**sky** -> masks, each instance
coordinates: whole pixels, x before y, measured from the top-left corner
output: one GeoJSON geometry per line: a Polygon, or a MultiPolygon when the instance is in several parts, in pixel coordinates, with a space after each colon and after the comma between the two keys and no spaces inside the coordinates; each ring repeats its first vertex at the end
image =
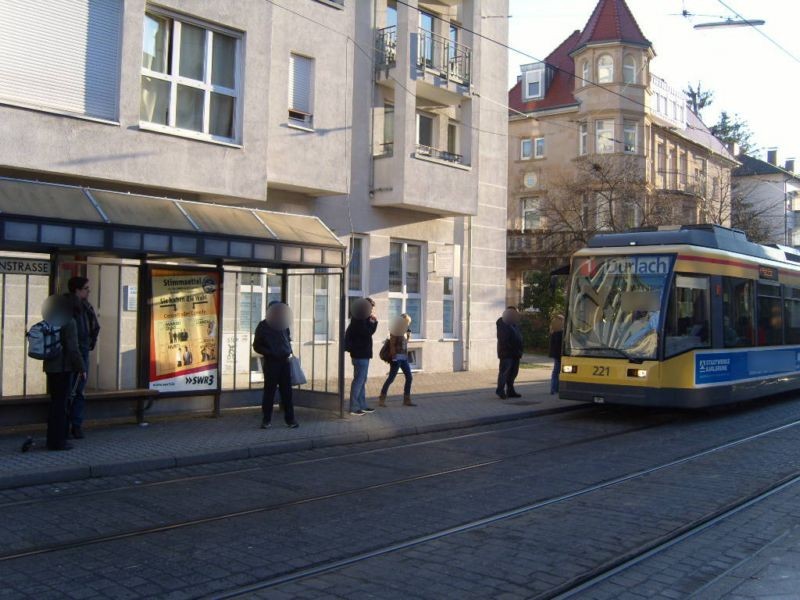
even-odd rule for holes
{"type": "MultiPolygon", "coordinates": [[[[644,34],[653,44],[656,54],[650,70],[679,89],[702,82],[703,87],[714,91],[714,103],[702,113],[708,126],[716,122],[720,110],[739,115],[749,123],[760,158],[766,158],[766,148],[777,147],[780,165],[788,158],[800,158],[800,37],[797,32],[800,21],[800,0],[723,0],[726,4],[748,19],[763,19],[767,24],[758,28],[798,58],[793,60],[752,27],[737,27],[695,31],[692,24],[721,20],[713,17],[734,16],[719,0],[626,0],[644,34]],[[684,8],[692,13],[712,17],[692,17],[691,21],[679,15],[684,8]]],[[[510,0],[509,46],[542,60],[575,29],[583,29],[598,0],[510,0]]],[[[520,64],[534,62],[533,58],[511,51],[509,58],[509,87],[515,83],[520,64]]]]}

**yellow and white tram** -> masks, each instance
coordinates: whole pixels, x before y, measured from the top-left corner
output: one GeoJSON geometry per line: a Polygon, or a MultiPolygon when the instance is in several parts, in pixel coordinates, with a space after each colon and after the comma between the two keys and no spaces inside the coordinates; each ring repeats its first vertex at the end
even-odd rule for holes
{"type": "Polygon", "coordinates": [[[698,225],[597,235],[571,259],[568,305],[559,388],[560,398],[590,402],[679,407],[701,407],[741,401],[800,388],[800,252],[790,247],[758,245],[749,241],[742,232],[712,225],[698,225]]]}

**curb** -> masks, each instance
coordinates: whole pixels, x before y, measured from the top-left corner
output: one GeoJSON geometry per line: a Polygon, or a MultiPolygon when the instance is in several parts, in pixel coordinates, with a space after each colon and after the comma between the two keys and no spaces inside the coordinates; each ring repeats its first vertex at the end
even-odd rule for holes
{"type": "Polygon", "coordinates": [[[547,416],[590,408],[590,404],[577,403],[573,406],[565,406],[539,410],[533,410],[512,414],[482,417],[467,420],[406,427],[388,427],[369,432],[353,432],[312,439],[283,441],[262,445],[180,456],[148,458],[94,465],[74,466],[31,473],[0,476],[0,490],[47,484],[63,483],[101,477],[122,475],[194,465],[216,463],[290,453],[313,449],[354,444],[454,430],[547,416]]]}

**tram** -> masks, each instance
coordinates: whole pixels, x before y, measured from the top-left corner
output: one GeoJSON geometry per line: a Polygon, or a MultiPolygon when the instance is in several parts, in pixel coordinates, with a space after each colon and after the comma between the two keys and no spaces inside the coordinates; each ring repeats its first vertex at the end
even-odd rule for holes
{"type": "Polygon", "coordinates": [[[738,402],[800,388],[800,252],[787,246],[754,244],[740,231],[713,225],[689,225],[597,235],[571,258],[567,313],[559,389],[560,398],[586,402],[694,408],[738,402]]]}

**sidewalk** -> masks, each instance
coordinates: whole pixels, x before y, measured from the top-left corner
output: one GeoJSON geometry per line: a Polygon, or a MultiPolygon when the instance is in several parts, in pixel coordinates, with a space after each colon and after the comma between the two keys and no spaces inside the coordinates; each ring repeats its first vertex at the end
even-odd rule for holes
{"type": "MultiPolygon", "coordinates": [[[[64,452],[50,452],[43,449],[44,427],[36,435],[37,446],[27,453],[19,452],[26,435],[18,432],[0,432],[0,489],[120,474],[297,451],[318,447],[361,442],[504,421],[573,408],[581,405],[549,395],[549,366],[538,360],[534,365],[521,369],[516,388],[524,397],[502,401],[494,394],[496,373],[487,371],[440,374],[416,374],[414,382],[416,407],[402,407],[402,381],[395,382],[387,407],[361,417],[347,416],[344,420],[327,411],[296,408],[300,429],[290,430],[284,427],[278,413],[270,430],[260,430],[260,412],[257,408],[226,411],[219,419],[202,416],[153,420],[147,428],[133,424],[88,426],[86,439],[73,441],[74,450],[64,452]]],[[[378,379],[368,382],[369,404],[373,407],[382,381],[378,379]]]]}

